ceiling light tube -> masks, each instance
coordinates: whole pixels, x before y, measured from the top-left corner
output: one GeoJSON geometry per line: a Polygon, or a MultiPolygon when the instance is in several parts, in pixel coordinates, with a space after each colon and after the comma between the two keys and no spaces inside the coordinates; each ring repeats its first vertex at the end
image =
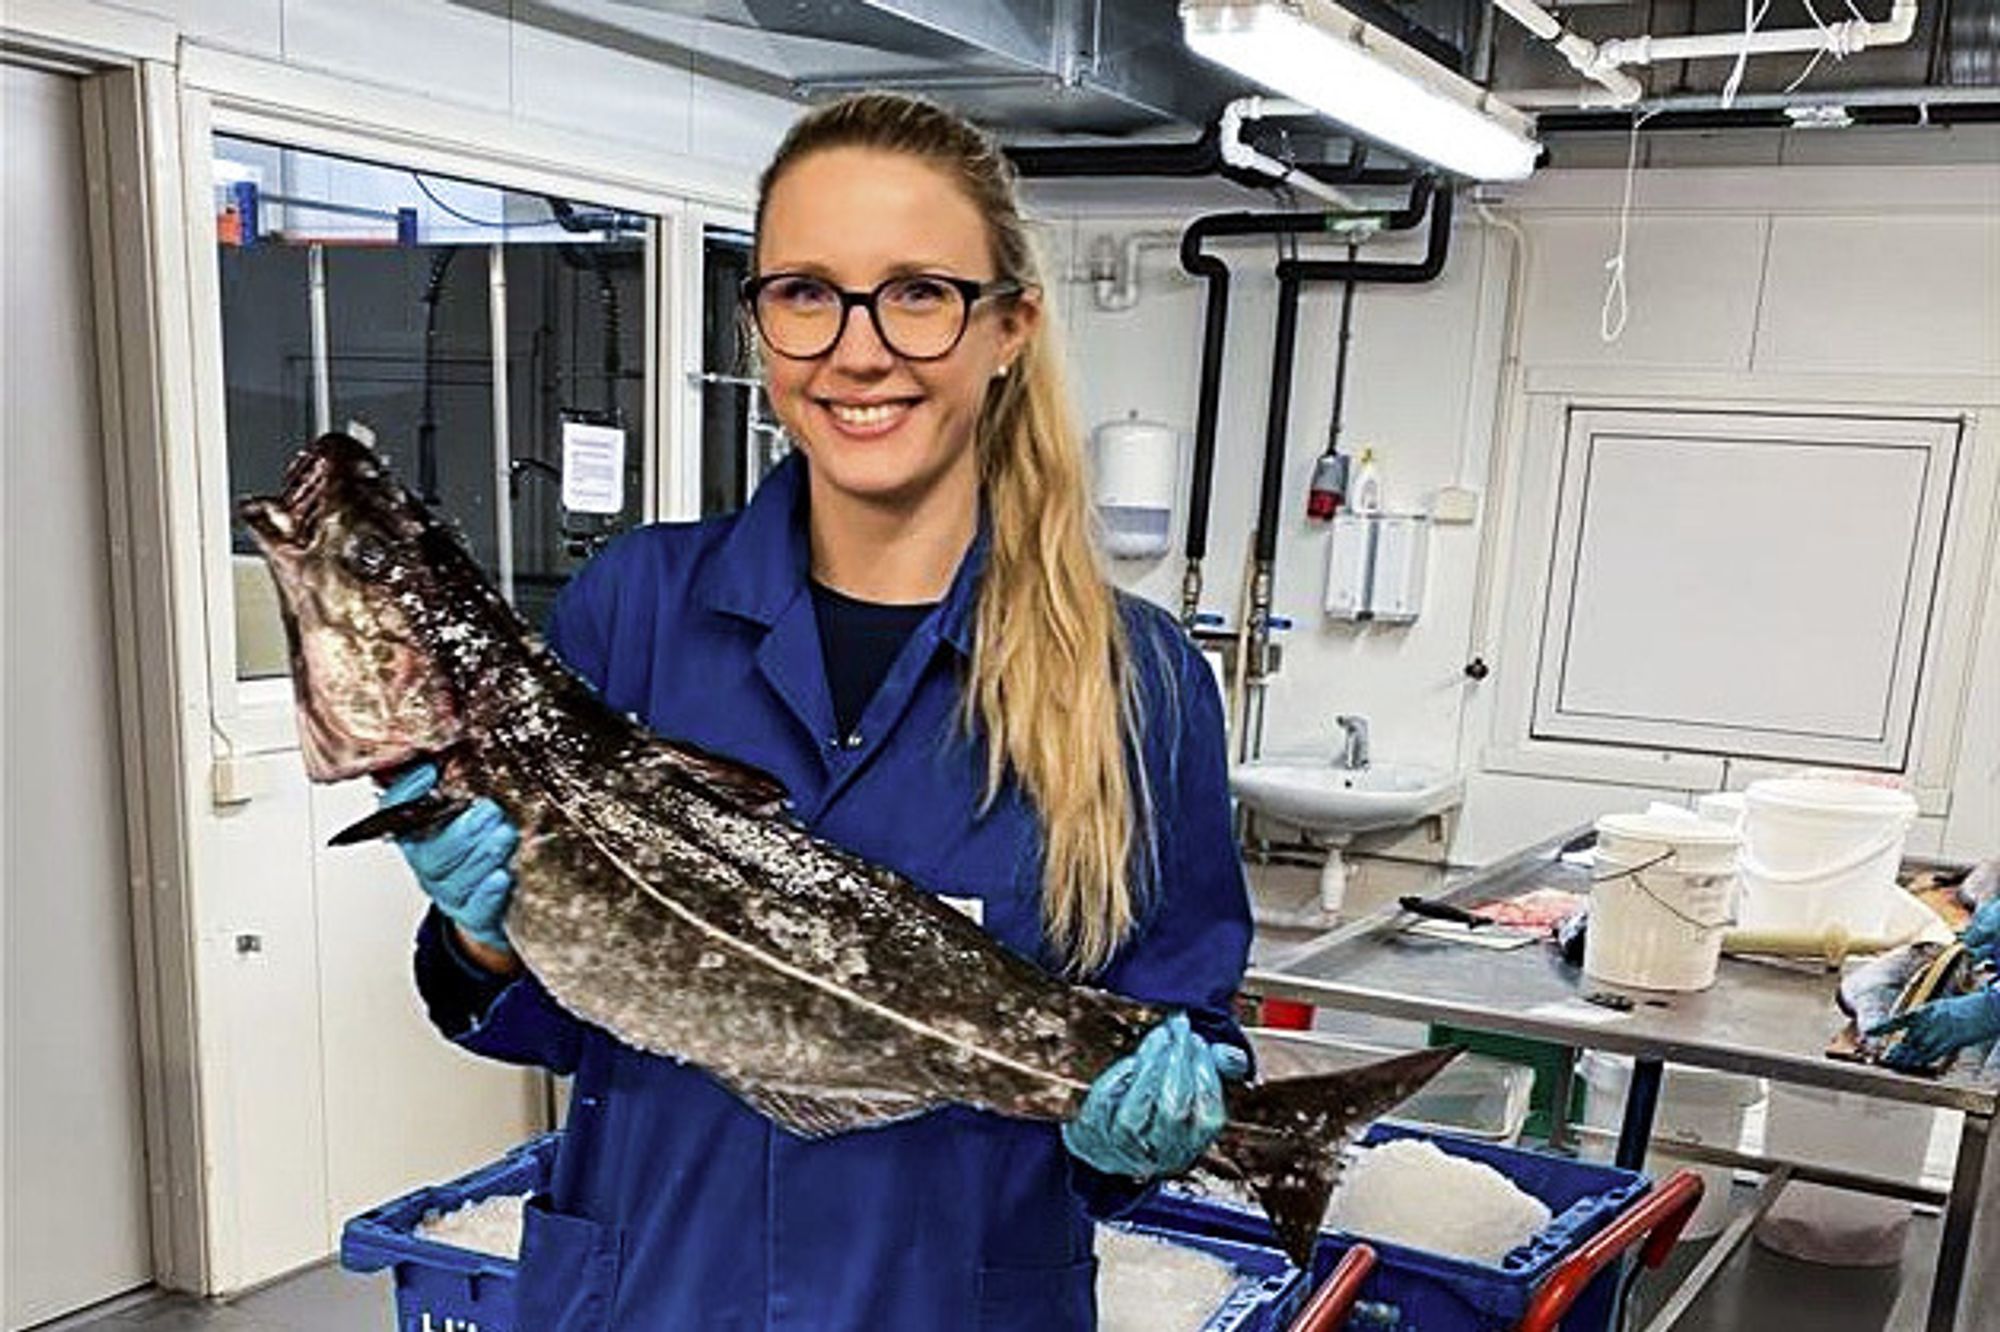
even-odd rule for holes
{"type": "Polygon", "coordinates": [[[1539,150],[1529,118],[1484,90],[1328,0],[1184,0],[1180,7],[1185,42],[1197,53],[1319,111],[1359,133],[1406,154],[1475,180],[1514,180],[1530,175],[1539,150]]]}

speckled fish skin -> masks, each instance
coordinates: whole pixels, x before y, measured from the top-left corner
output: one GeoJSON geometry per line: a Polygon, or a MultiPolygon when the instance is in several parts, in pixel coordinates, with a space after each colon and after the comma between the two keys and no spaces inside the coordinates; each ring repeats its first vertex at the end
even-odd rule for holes
{"type": "MultiPolygon", "coordinates": [[[[304,759],[314,781],[339,781],[433,758],[443,775],[418,827],[488,795],[522,831],[506,932],[522,960],[559,1004],[637,1048],[697,1064],[789,1130],[811,1136],[885,1123],[952,1102],[1045,1121],[1069,1119],[1100,1071],[1133,1048],[1164,1011],[1052,977],[913,884],[815,837],[783,813],[781,788],[764,773],[656,736],[608,707],[533,636],[491,586],[453,532],[408,495],[366,445],[338,433],[319,438],[292,462],[283,496],[245,499],[237,508],[274,571],[286,620],[304,759]]],[[[1297,1260],[1309,1254],[1345,1139],[1421,1086],[1457,1052],[1423,1051],[1344,1072],[1225,1090],[1230,1120],[1201,1168],[1249,1183],[1297,1260]]],[[[404,806],[356,826],[363,835],[393,830],[404,806]]]]}

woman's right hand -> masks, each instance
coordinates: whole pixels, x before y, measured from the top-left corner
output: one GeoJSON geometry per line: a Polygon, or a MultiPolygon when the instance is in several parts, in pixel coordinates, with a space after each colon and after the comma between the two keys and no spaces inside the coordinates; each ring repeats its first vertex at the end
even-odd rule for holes
{"type": "MultiPolygon", "coordinates": [[[[494,801],[482,797],[436,832],[426,836],[395,839],[420,886],[457,929],[474,960],[491,970],[511,970],[516,964],[502,925],[514,885],[509,863],[520,833],[494,801]]],[[[413,799],[436,786],[439,771],[427,761],[404,772],[380,794],[380,804],[385,807],[413,799]]]]}

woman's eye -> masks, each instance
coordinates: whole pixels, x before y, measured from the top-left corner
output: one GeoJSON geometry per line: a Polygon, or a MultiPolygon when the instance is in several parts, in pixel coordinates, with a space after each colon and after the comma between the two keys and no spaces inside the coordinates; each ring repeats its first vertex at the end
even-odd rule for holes
{"type": "Polygon", "coordinates": [[[801,309],[813,309],[829,304],[835,299],[831,288],[825,283],[810,278],[784,278],[770,285],[768,296],[786,307],[801,309]]]}
{"type": "Polygon", "coordinates": [[[919,277],[897,281],[885,291],[885,299],[895,306],[910,310],[927,310],[943,305],[955,296],[955,292],[946,284],[935,279],[919,277]]]}

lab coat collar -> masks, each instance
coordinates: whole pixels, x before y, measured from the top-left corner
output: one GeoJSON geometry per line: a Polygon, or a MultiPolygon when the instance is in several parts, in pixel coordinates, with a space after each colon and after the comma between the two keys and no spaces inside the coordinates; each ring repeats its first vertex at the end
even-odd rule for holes
{"type": "MultiPolygon", "coordinates": [[[[710,607],[772,628],[806,590],[810,576],[810,548],[807,521],[807,465],[803,456],[794,452],[767,475],[737,519],[719,551],[718,570],[705,598],[710,607]]],[[[938,637],[969,659],[977,636],[975,614],[978,586],[991,546],[990,517],[982,501],[977,530],[934,621],[938,637]]]]}

